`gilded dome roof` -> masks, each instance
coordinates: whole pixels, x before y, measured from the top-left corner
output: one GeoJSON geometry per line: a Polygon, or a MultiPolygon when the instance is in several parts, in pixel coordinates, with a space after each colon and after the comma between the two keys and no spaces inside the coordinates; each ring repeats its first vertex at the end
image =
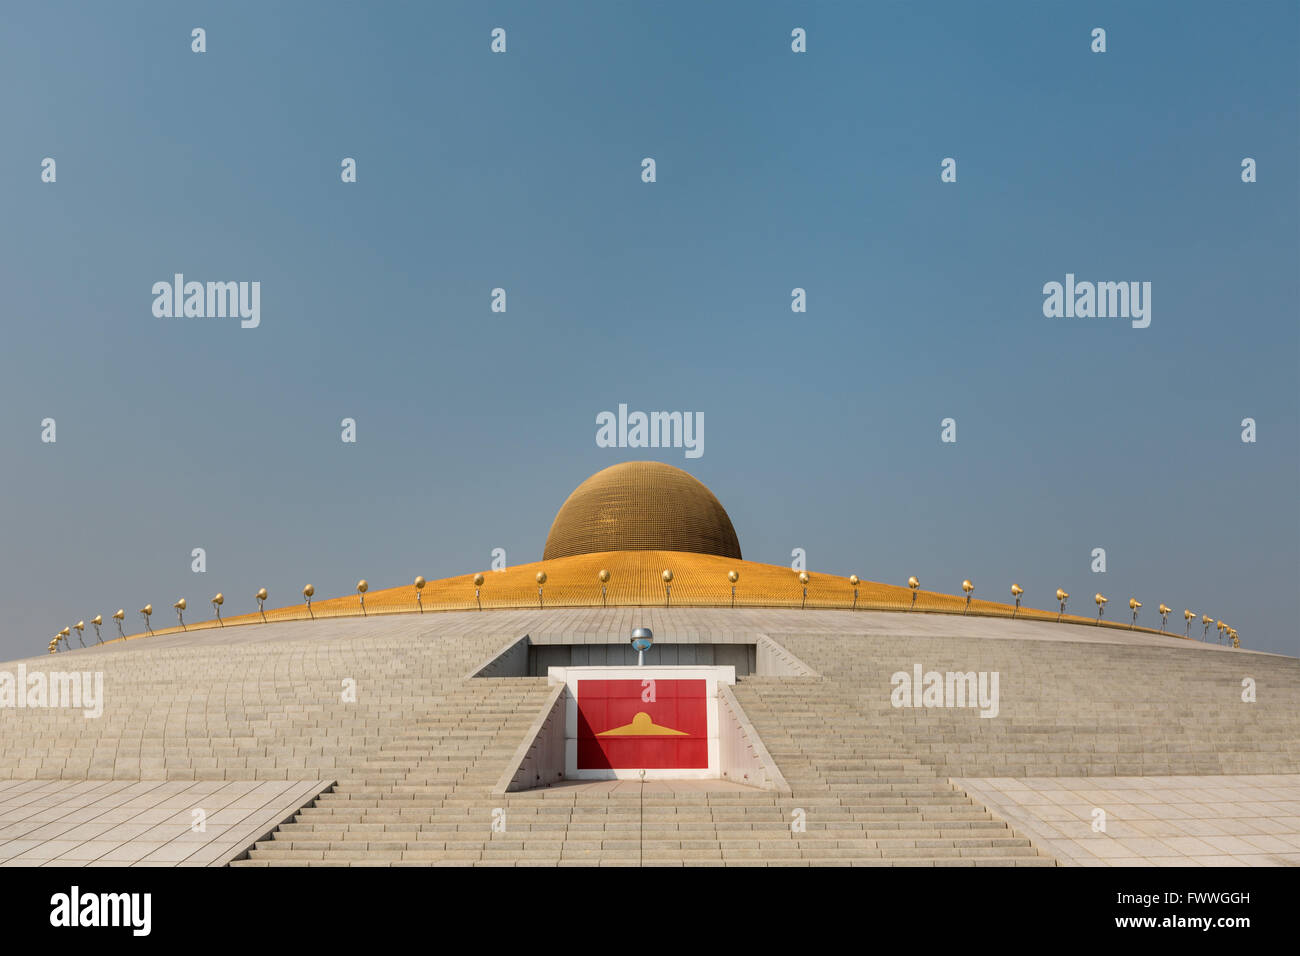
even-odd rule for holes
{"type": "Polygon", "coordinates": [[[556,514],[545,545],[543,560],[597,552],[654,550],[686,552],[741,559],[741,551],[733,525],[719,501],[705,485],[681,469],[660,462],[644,461],[616,464],[589,477],[575,489],[556,514]]]}

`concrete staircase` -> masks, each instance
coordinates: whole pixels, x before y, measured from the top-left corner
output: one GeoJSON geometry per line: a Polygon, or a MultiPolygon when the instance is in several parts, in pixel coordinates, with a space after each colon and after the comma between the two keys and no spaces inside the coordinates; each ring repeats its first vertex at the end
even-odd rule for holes
{"type": "Polygon", "coordinates": [[[798,762],[867,753],[908,754],[943,777],[1099,776],[1270,773],[1300,773],[1300,661],[1279,656],[1119,645],[1109,647],[1054,641],[899,636],[888,638],[795,634],[771,635],[824,676],[820,681],[753,679],[737,687],[737,695],[779,763],[782,738],[812,751],[784,749],[785,760],[798,762]],[[975,708],[895,708],[890,704],[891,674],[910,673],[918,662],[924,670],[999,673],[999,710],[997,718],[981,718],[975,708]],[[1253,679],[1257,701],[1242,701],[1243,679],[1253,679]],[[780,720],[759,720],[764,711],[780,720]]]}
{"type": "Polygon", "coordinates": [[[497,612],[277,623],[146,639],[27,661],[29,667],[101,671],[106,695],[103,717],[89,720],[73,709],[0,711],[0,779],[334,780],[337,784],[234,865],[1051,865],[1055,863],[948,782],[949,777],[1300,772],[1300,662],[1290,658],[1234,652],[1074,628],[920,615],[707,609],[497,612]],[[541,639],[621,642],[630,623],[651,622],[660,641],[745,642],[765,632],[816,670],[821,677],[750,677],[736,684],[736,696],[793,790],[790,794],[730,789],[664,791],[660,784],[607,793],[571,785],[495,798],[490,792],[548,694],[545,678],[467,678],[468,673],[525,632],[541,639]],[[890,707],[890,675],[918,663],[926,670],[1000,672],[999,717],[982,720],[975,710],[890,707]],[[1242,679],[1256,681],[1258,702],[1241,702],[1242,679]],[[355,701],[343,692],[355,680],[355,701]]]}

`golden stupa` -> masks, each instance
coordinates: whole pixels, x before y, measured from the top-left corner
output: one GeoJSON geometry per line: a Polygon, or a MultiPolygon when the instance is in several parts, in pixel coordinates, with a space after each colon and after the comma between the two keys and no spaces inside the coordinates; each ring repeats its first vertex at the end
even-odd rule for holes
{"type": "MultiPolygon", "coordinates": [[[[963,581],[964,596],[923,589],[915,576],[898,585],[862,580],[855,574],[836,575],[742,560],[738,538],[729,516],[716,496],[700,481],[677,467],[654,461],[634,461],[608,467],[584,480],[561,506],[550,528],[541,561],[425,582],[423,575],[413,583],[370,592],[363,581],[354,594],[312,601],[313,588],[303,589],[305,603],[187,624],[189,629],[278,621],[395,613],[569,607],[746,607],[907,611],[1002,617],[1112,627],[1184,637],[1177,633],[1066,613],[1064,607],[1037,610],[1020,602],[1023,590],[1011,585],[1016,605],[974,598],[971,581],[963,581]]],[[[179,628],[159,628],[153,634],[166,634],[179,628]]],[[[259,604],[267,597],[264,589],[257,594],[259,604]]]]}

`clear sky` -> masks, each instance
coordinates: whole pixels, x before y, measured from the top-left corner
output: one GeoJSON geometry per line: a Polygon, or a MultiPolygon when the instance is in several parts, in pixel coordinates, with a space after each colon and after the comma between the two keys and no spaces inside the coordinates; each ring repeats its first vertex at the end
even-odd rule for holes
{"type": "Polygon", "coordinates": [[[746,559],[785,565],[803,547],[810,569],[955,592],[969,576],[979,597],[1006,600],[1013,579],[1039,608],[1063,585],[1082,614],[1101,590],[1116,617],[1135,595],[1150,626],[1160,601],[1230,621],[1249,647],[1297,654],[1300,562],[1300,234],[1297,4],[633,3],[298,4],[10,4],[0,27],[0,255],[4,340],[0,356],[0,660],[41,651],[58,628],[123,606],[136,630],[139,607],[187,598],[197,619],[220,589],[229,615],[253,609],[261,585],[279,607],[310,581],[321,596],[484,569],[499,546],[513,565],[539,559],[553,514],[581,479],[617,461],[657,457],[699,476],[729,509],[746,559]],[[260,281],[260,326],[245,330],[235,318],[155,318],[151,288],[178,273],[193,281],[260,281]],[[596,415],[619,407],[704,413],[705,451],[597,448],[596,415]],[[1080,280],[1151,282],[1151,321],[1044,317],[1043,285],[1080,280]],[[957,159],[957,183],[939,181],[944,157],[957,159]],[[492,28],[506,29],[507,53],[490,52],[492,28]],[[356,158],[357,183],[340,181],[342,158],[356,158]],[[1092,28],[1105,27],[1107,52],[1090,52],[1092,28]],[[342,418],[357,420],[357,443],[341,442],[342,418]],[[791,52],[793,28],[807,29],[807,53],[791,52]],[[207,52],[191,52],[191,28],[205,28],[207,52]],[[1242,158],[1256,160],[1258,182],[1241,182],[1242,158]],[[489,310],[494,287],[507,290],[507,312],[489,310]],[[793,288],[807,290],[807,313],[791,312],[793,288]],[[940,442],[945,417],[957,420],[957,443],[940,442]],[[207,572],[191,572],[193,548],[206,549],[207,572]],[[1091,572],[1093,548],[1106,549],[1106,573],[1091,572]],[[41,182],[43,158],[56,160],[56,183],[41,182]],[[41,442],[44,418],[56,419],[56,443],[41,442]],[[643,158],[655,158],[657,182],[642,182],[643,158]],[[1257,421],[1257,442],[1241,441],[1245,417],[1257,421]]]}

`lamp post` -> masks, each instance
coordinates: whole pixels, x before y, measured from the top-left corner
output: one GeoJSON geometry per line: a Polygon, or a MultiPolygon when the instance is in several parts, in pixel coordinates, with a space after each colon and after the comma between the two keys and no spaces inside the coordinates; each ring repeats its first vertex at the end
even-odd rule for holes
{"type": "Polygon", "coordinates": [[[536,582],[538,586],[538,592],[539,608],[544,607],[544,600],[543,589],[547,579],[547,574],[543,571],[538,571],[535,577],[536,582]]]}
{"type": "Polygon", "coordinates": [[[151,604],[146,604],[145,607],[140,610],[148,633],[152,634],[150,619],[153,610],[151,604]]]}
{"type": "Polygon", "coordinates": [[[739,573],[735,570],[730,570],[727,575],[727,577],[731,585],[731,606],[734,610],[736,595],[736,586],[739,579],[739,573]]]}
{"type": "Polygon", "coordinates": [[[476,573],[473,579],[475,590],[476,604],[480,612],[482,611],[481,600],[481,587],[484,585],[485,577],[482,573],[476,573]]]}
{"type": "Polygon", "coordinates": [[[1202,615],[1203,631],[1202,641],[1209,639],[1208,638],[1208,632],[1209,626],[1213,623],[1213,619],[1206,615],[1202,615]]]}
{"type": "Polygon", "coordinates": [[[125,614],[124,609],[118,609],[112,616],[116,623],[118,628],[120,637],[124,638],[124,633],[122,624],[125,614]]]}
{"type": "Polygon", "coordinates": [[[422,591],[427,582],[423,576],[417,576],[414,580],[414,586],[416,590],[416,598],[419,612],[423,614],[422,601],[422,591]]]}
{"type": "Polygon", "coordinates": [[[637,651],[638,655],[638,666],[643,666],[644,662],[644,654],[653,646],[653,634],[650,628],[644,627],[637,627],[632,632],[631,642],[633,649],[637,651]]]}
{"type": "Polygon", "coordinates": [[[1108,599],[1099,592],[1095,596],[1094,600],[1098,608],[1098,614],[1097,625],[1099,626],[1103,617],[1105,604],[1108,603],[1108,599]]]}
{"type": "Polygon", "coordinates": [[[259,589],[255,596],[258,604],[259,612],[264,623],[265,622],[264,603],[268,596],[267,589],[264,587],[259,589]]]}
{"type": "Polygon", "coordinates": [[[966,595],[965,607],[963,612],[964,616],[968,612],[974,588],[973,583],[968,579],[962,581],[962,589],[966,595]]]}
{"type": "Polygon", "coordinates": [[[364,597],[365,594],[368,590],[368,583],[365,579],[361,579],[356,585],[356,589],[359,595],[359,603],[364,616],[368,616],[365,608],[364,597]]]}
{"type": "Polygon", "coordinates": [[[183,619],[183,613],[186,608],[186,600],[182,598],[173,604],[173,607],[177,612],[179,624],[184,632],[186,629],[183,619]]]}
{"type": "Polygon", "coordinates": [[[806,608],[807,588],[810,578],[809,574],[805,571],[799,573],[799,580],[802,586],[802,593],[801,610],[806,608]]]}
{"type": "Polygon", "coordinates": [[[1188,609],[1184,609],[1184,616],[1186,624],[1186,629],[1185,634],[1188,639],[1190,639],[1190,630],[1191,622],[1195,619],[1197,615],[1188,609]]]}
{"type": "Polygon", "coordinates": [[[1056,594],[1056,598],[1059,603],[1058,617],[1057,622],[1059,623],[1064,613],[1065,607],[1069,597],[1069,593],[1058,587],[1056,594]]]}
{"type": "Polygon", "coordinates": [[[97,643],[103,643],[100,634],[100,629],[102,625],[102,615],[97,614],[91,621],[95,628],[97,643]]]}
{"type": "Polygon", "coordinates": [[[213,606],[217,620],[220,626],[224,627],[221,617],[221,607],[224,603],[224,595],[219,592],[211,599],[211,605],[213,606]]]}
{"type": "Polygon", "coordinates": [[[607,607],[606,585],[611,580],[611,575],[608,569],[601,569],[597,577],[601,583],[602,607],[607,607]]]}
{"type": "Polygon", "coordinates": [[[84,619],[76,623],[73,627],[78,633],[79,642],[84,649],[85,646],[83,636],[85,625],[84,619]]]}
{"type": "Polygon", "coordinates": [[[306,607],[309,613],[309,617],[314,621],[314,612],[312,609],[312,599],[314,595],[314,586],[309,583],[301,590],[305,601],[306,607]]]}
{"type": "Polygon", "coordinates": [[[1129,607],[1132,612],[1131,630],[1135,629],[1138,612],[1143,604],[1134,598],[1130,598],[1129,607]]]}
{"type": "Polygon", "coordinates": [[[853,589],[854,595],[852,607],[851,609],[856,609],[856,605],[858,601],[859,594],[858,587],[859,589],[860,579],[856,574],[851,574],[849,577],[849,582],[853,589]]]}
{"type": "Polygon", "coordinates": [[[664,583],[666,594],[665,607],[669,607],[671,598],[671,584],[673,580],[673,572],[669,569],[665,569],[661,576],[664,583]]]}
{"type": "Polygon", "coordinates": [[[1013,583],[1011,587],[1011,593],[1015,601],[1015,611],[1013,611],[1013,619],[1017,616],[1021,606],[1021,597],[1023,593],[1023,589],[1017,584],[1013,583]]]}
{"type": "Polygon", "coordinates": [[[1221,619],[1216,622],[1216,626],[1219,633],[1219,642],[1222,643],[1224,638],[1225,624],[1221,619]]]}
{"type": "Polygon", "coordinates": [[[61,637],[67,646],[68,650],[71,650],[70,641],[70,628],[65,626],[62,630],[58,632],[58,636],[61,637]]]}
{"type": "Polygon", "coordinates": [[[911,609],[914,610],[916,603],[918,590],[920,586],[919,579],[915,576],[911,576],[908,578],[907,585],[912,592],[911,609]]]}
{"type": "Polygon", "coordinates": [[[1167,619],[1172,609],[1170,608],[1162,602],[1158,607],[1158,612],[1160,613],[1162,621],[1161,624],[1161,633],[1165,632],[1167,625],[1167,619]]]}

